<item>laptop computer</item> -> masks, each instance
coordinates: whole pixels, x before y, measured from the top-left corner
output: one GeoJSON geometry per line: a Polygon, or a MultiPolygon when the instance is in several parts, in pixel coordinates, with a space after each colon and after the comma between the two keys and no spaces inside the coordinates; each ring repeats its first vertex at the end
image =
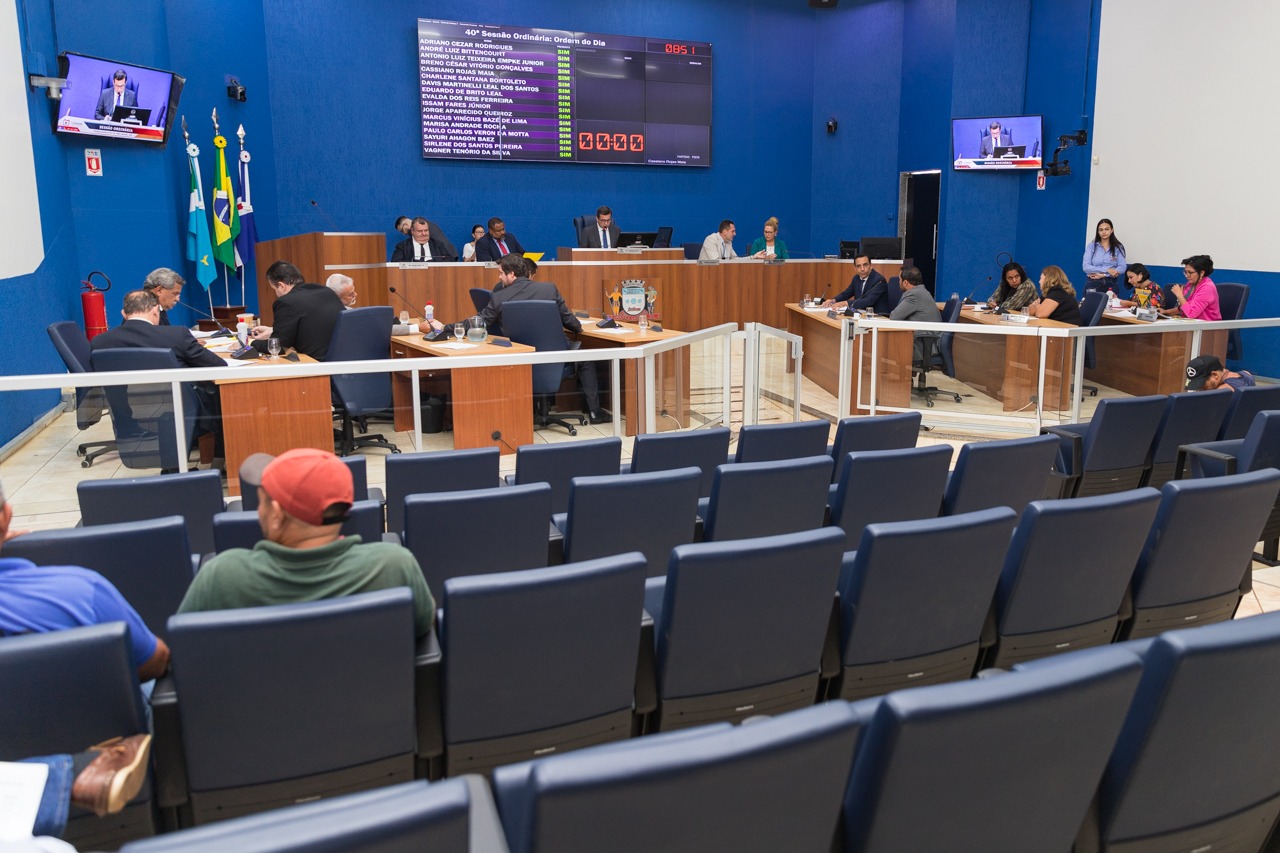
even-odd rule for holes
{"type": "Polygon", "coordinates": [[[115,106],[110,117],[112,121],[117,122],[135,124],[148,125],[152,110],[147,108],[142,108],[134,106],[122,106],[115,106]]]}
{"type": "Polygon", "coordinates": [[[1014,146],[995,146],[993,157],[1002,158],[1008,157],[1017,158],[1023,158],[1025,155],[1026,145],[1016,145],[1014,146]]]}

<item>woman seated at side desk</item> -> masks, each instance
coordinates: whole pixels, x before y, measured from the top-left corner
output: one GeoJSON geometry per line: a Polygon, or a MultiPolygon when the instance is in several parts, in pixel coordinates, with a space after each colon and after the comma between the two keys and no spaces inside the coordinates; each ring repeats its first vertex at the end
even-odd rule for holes
{"type": "Polygon", "coordinates": [[[1043,270],[1039,280],[1042,297],[1030,303],[1030,314],[1041,319],[1047,319],[1078,326],[1082,324],[1082,317],[1074,289],[1062,268],[1052,264],[1043,270]]]}
{"type": "Polygon", "coordinates": [[[1196,255],[1182,260],[1186,285],[1172,285],[1169,290],[1177,303],[1176,307],[1162,310],[1162,315],[1210,321],[1216,321],[1222,319],[1216,286],[1210,277],[1214,270],[1212,259],[1207,255],[1196,255]]]}
{"type": "Polygon", "coordinates": [[[1160,285],[1151,281],[1149,272],[1143,263],[1135,263],[1129,265],[1125,274],[1129,285],[1134,291],[1132,299],[1121,300],[1121,306],[1127,308],[1163,308],[1165,304],[1165,295],[1160,285]]]}
{"type": "Polygon", "coordinates": [[[1008,312],[1019,311],[1031,303],[1036,297],[1035,285],[1029,280],[1025,270],[1020,264],[1011,261],[1003,266],[1001,284],[987,301],[987,306],[992,309],[1000,308],[1008,312]]]}
{"type": "Polygon", "coordinates": [[[784,241],[777,238],[779,220],[775,217],[770,217],[765,223],[763,229],[763,236],[754,240],[747,253],[750,257],[764,259],[775,257],[781,259],[786,259],[790,257],[784,241]]]}

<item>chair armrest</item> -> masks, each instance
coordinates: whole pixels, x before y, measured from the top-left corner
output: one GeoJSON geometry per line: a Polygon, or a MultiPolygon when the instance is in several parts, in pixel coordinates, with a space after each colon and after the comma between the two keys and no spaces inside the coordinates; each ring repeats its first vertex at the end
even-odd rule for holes
{"type": "Polygon", "coordinates": [[[1062,440],[1069,440],[1071,450],[1070,457],[1071,471],[1058,471],[1055,459],[1055,468],[1050,474],[1049,483],[1055,479],[1062,480],[1058,495],[1046,495],[1046,497],[1053,497],[1064,498],[1073,496],[1074,489],[1073,484],[1080,480],[1082,475],[1082,454],[1083,436],[1076,432],[1055,427],[1041,427],[1040,434],[1052,434],[1062,440]]]}
{"type": "Polygon", "coordinates": [[[157,807],[162,809],[179,807],[187,803],[189,798],[187,777],[175,683],[171,674],[167,674],[156,680],[150,699],[153,729],[152,755],[155,772],[155,799],[157,807]]]}
{"type": "Polygon", "coordinates": [[[653,713],[658,708],[658,699],[656,681],[656,660],[654,620],[647,611],[642,610],[642,617],[640,625],[640,642],[634,691],[635,711],[636,716],[646,716],[653,713]]]}
{"type": "Polygon", "coordinates": [[[442,652],[437,633],[434,627],[429,633],[419,638],[415,650],[415,696],[417,727],[417,753],[419,757],[428,760],[442,755],[444,751],[443,728],[442,652]]]}
{"type": "Polygon", "coordinates": [[[1238,462],[1236,456],[1217,451],[1201,445],[1190,444],[1180,446],[1176,457],[1174,479],[1181,479],[1187,464],[1189,456],[1196,456],[1221,462],[1223,466],[1223,475],[1235,475],[1238,462]]]}

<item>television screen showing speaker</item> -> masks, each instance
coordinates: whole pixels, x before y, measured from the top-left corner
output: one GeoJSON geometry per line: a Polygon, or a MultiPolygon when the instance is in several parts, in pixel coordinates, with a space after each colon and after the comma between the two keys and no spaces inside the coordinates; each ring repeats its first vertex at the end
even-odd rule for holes
{"type": "Polygon", "coordinates": [[[58,103],[55,132],[85,136],[97,136],[163,144],[167,141],[185,79],[175,73],[71,52],[59,54],[59,76],[67,80],[58,103]]]}
{"type": "Polygon", "coordinates": [[[952,119],[953,165],[955,170],[1041,169],[1043,162],[1043,121],[1040,115],[994,116],[952,119]]]}
{"type": "Polygon", "coordinates": [[[417,19],[422,149],[424,158],[436,158],[709,167],[711,163],[712,45],[704,42],[426,19],[417,19]]]}

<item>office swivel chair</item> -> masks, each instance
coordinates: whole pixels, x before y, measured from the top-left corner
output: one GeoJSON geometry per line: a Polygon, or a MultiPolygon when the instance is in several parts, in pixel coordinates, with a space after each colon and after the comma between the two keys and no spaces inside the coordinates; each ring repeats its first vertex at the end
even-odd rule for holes
{"type": "MultiPolygon", "coordinates": [[[[194,386],[188,382],[180,385],[183,403],[182,446],[178,443],[171,386],[168,382],[110,386],[105,389],[118,451],[122,464],[129,468],[160,468],[162,474],[178,471],[179,453],[189,453],[195,438],[196,423],[200,408],[194,386]]],[[[171,349],[151,348],[111,348],[91,353],[90,363],[94,372],[175,369],[183,368],[171,349]]]]}
{"type": "MultiPolygon", "coordinates": [[[[61,321],[48,326],[47,331],[56,349],[70,373],[86,373],[91,371],[89,344],[85,334],[77,324],[71,321],[61,321]]],[[[76,401],[77,429],[84,430],[98,423],[107,407],[105,395],[102,388],[78,387],[75,392],[76,401]]],[[[77,455],[84,458],[81,464],[84,468],[91,467],[95,459],[104,454],[115,450],[117,443],[113,440],[80,443],[77,447],[77,455]]]]}
{"type": "MultiPolygon", "coordinates": [[[[391,377],[389,373],[367,373],[363,374],[336,374],[331,377],[333,402],[341,420],[341,428],[337,431],[338,455],[347,456],[360,447],[378,447],[399,454],[399,448],[380,434],[354,436],[354,421],[388,410],[393,406],[391,377]]],[[[373,306],[347,310],[337,316],[325,362],[377,360],[388,358],[394,314],[390,306],[373,306]]]]}
{"type": "MultiPolygon", "coordinates": [[[[571,348],[564,335],[558,307],[554,301],[546,300],[510,301],[503,306],[502,313],[505,328],[511,340],[534,347],[538,351],[567,351],[571,348]]],[[[551,401],[559,390],[563,379],[576,374],[576,365],[571,362],[533,365],[532,370],[535,411],[534,420],[535,428],[557,425],[566,429],[571,436],[578,434],[576,429],[568,419],[576,419],[581,426],[587,423],[586,415],[552,415],[550,411],[551,401]]]]}
{"type": "MultiPolygon", "coordinates": [[[[1250,285],[1223,282],[1216,284],[1219,300],[1220,313],[1223,320],[1243,320],[1250,293],[1250,285]]],[[[1238,360],[1243,358],[1241,330],[1229,330],[1226,356],[1228,360],[1238,360]]]]}

